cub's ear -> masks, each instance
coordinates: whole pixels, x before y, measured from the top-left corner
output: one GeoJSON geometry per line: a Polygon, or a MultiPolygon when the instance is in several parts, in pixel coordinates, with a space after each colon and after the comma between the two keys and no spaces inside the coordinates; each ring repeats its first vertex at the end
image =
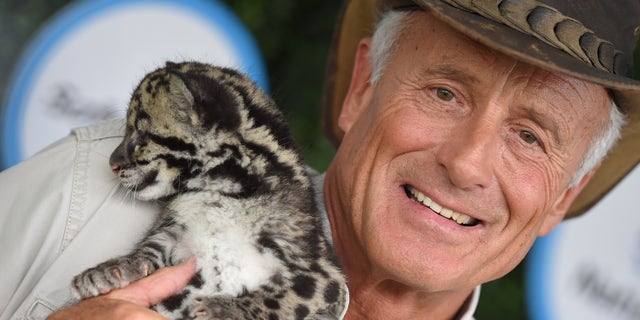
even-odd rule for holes
{"type": "Polygon", "coordinates": [[[242,99],[233,89],[230,85],[221,84],[219,81],[208,74],[203,74],[194,72],[176,73],[176,77],[182,82],[183,86],[176,86],[176,89],[180,90],[184,87],[188,91],[184,95],[198,119],[198,123],[206,128],[211,128],[214,124],[223,129],[234,130],[239,126],[241,120],[239,112],[241,108],[242,99]]]}
{"type": "Polygon", "coordinates": [[[194,98],[186,84],[183,81],[178,75],[171,73],[169,76],[169,93],[172,101],[180,111],[184,111],[187,112],[193,109],[194,103],[194,98]]]}

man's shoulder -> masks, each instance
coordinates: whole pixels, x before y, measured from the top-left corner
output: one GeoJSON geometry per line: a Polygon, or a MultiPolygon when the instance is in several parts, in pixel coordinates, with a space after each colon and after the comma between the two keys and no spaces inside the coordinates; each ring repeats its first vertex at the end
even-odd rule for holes
{"type": "Polygon", "coordinates": [[[108,138],[118,138],[123,136],[126,124],[124,119],[119,118],[115,119],[101,121],[87,126],[79,127],[71,130],[72,135],[76,136],[80,140],[96,140],[108,138]]]}
{"type": "MultiPolygon", "coordinates": [[[[34,167],[33,163],[37,164],[47,160],[52,154],[63,153],[67,154],[67,159],[72,161],[79,150],[83,150],[86,152],[96,152],[94,151],[102,152],[100,146],[104,144],[106,148],[110,148],[115,147],[115,144],[121,140],[124,134],[125,123],[125,119],[112,119],[101,121],[88,125],[71,129],[69,134],[44,148],[28,158],[17,164],[8,170],[9,171],[22,167],[34,167]]],[[[64,163],[59,164],[64,166],[64,163]]]]}
{"type": "Polygon", "coordinates": [[[20,163],[0,173],[0,193],[8,200],[0,210],[0,225],[10,226],[0,234],[0,259],[11,260],[12,264],[0,264],[0,273],[11,275],[0,289],[0,319],[19,318],[40,318],[35,314],[45,314],[66,303],[69,298],[68,286],[73,275],[98,262],[125,252],[154,219],[157,208],[150,204],[135,202],[121,189],[108,164],[109,155],[121,140],[126,122],[120,119],[105,121],[72,130],[69,135],[20,163]]]}

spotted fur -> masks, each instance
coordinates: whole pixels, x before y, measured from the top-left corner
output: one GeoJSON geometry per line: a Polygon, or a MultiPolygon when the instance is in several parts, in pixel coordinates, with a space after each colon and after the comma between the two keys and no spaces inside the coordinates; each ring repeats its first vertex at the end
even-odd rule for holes
{"type": "Polygon", "coordinates": [[[72,284],[77,296],[84,298],[98,295],[126,285],[166,266],[175,265],[193,255],[197,256],[197,274],[183,291],[154,307],[160,313],[172,319],[332,319],[341,310],[345,295],[345,282],[330,246],[324,237],[311,183],[284,118],[270,98],[245,76],[236,71],[193,62],[170,63],[146,76],[133,93],[128,111],[124,140],[111,154],[110,165],[124,186],[142,200],[162,200],[166,205],[155,223],[144,238],[129,255],[109,260],[76,276],[72,284]]]}

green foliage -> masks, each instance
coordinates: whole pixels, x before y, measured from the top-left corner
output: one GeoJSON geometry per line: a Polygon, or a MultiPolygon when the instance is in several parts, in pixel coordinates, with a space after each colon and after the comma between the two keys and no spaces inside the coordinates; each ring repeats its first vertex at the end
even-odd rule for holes
{"type": "Polygon", "coordinates": [[[517,320],[526,319],[525,308],[524,267],[522,262],[518,267],[504,277],[482,285],[480,299],[477,311],[474,317],[478,320],[509,319],[517,320]]]}

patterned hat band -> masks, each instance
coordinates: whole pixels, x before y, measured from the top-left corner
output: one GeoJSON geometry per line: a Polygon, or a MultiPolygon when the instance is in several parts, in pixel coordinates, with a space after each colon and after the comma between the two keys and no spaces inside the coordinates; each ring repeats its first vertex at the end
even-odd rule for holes
{"type": "Polygon", "coordinates": [[[612,43],[600,38],[592,31],[576,20],[563,14],[556,9],[536,0],[441,0],[444,2],[464,10],[479,14],[489,19],[506,25],[522,32],[533,36],[596,68],[610,73],[623,75],[625,69],[621,51],[617,50],[612,43]]]}

